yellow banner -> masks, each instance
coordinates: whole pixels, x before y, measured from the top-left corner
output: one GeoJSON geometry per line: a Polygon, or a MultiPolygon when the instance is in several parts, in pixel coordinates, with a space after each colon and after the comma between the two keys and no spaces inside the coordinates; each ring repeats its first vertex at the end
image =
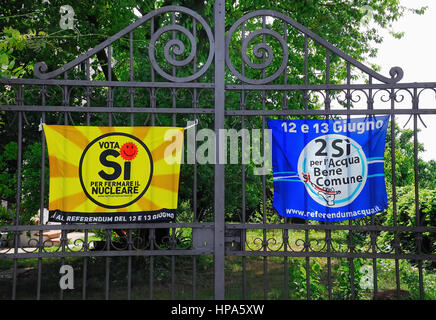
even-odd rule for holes
{"type": "Polygon", "coordinates": [[[177,206],[180,165],[183,142],[183,128],[165,127],[107,127],[44,125],[49,157],[50,176],[49,201],[50,221],[73,222],[100,222],[109,223],[169,221],[173,220],[177,206]]]}

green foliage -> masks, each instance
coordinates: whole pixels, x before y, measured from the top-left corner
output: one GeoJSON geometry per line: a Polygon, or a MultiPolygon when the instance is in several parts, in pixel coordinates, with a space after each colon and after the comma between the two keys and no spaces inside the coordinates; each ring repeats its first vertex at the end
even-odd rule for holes
{"type": "Polygon", "coordinates": [[[15,217],[15,213],[11,210],[2,206],[0,206],[0,225],[10,225],[12,224],[15,217]]]}
{"type": "Polygon", "coordinates": [[[282,219],[275,211],[276,210],[271,210],[272,206],[272,200],[270,199],[266,199],[265,213],[264,217],[263,210],[263,201],[260,201],[258,208],[256,210],[250,218],[249,222],[254,223],[264,223],[264,221],[268,224],[276,224],[280,223],[282,219]]]}
{"type": "Polygon", "coordinates": [[[336,278],[336,282],[335,289],[333,293],[333,298],[340,300],[346,300],[353,299],[358,300],[363,297],[363,290],[360,286],[360,282],[363,275],[361,271],[361,267],[365,264],[362,258],[353,259],[353,267],[354,287],[352,291],[351,284],[351,265],[349,260],[341,259],[338,264],[335,265],[333,269],[334,271],[334,277],[336,278]]]}
{"type": "Polygon", "coordinates": [[[17,29],[5,27],[3,29],[3,37],[0,38],[0,77],[9,78],[16,78],[21,77],[32,70],[34,64],[30,63],[17,65],[16,52],[18,51],[22,51],[26,48],[37,51],[44,47],[45,42],[37,40],[37,36],[44,36],[45,32],[40,32],[37,34],[35,30],[29,30],[28,34],[22,34],[17,29]]]}
{"type": "MultiPolygon", "coordinates": [[[[414,153],[413,130],[405,129],[400,129],[395,122],[394,133],[395,149],[395,172],[396,186],[402,186],[409,185],[414,183],[414,153]]],[[[391,147],[392,121],[388,127],[386,139],[385,159],[391,159],[392,145],[391,147]]],[[[385,161],[385,169],[386,181],[391,184],[392,181],[392,161],[385,161]]],[[[421,143],[418,147],[418,152],[423,152],[424,149],[421,143]]]]}
{"type": "Polygon", "coordinates": [[[189,222],[193,222],[194,220],[194,214],[192,208],[191,202],[190,200],[187,200],[183,201],[179,201],[178,208],[178,210],[176,218],[176,222],[183,223],[189,222]]]}
{"type": "MultiPolygon", "coordinates": [[[[401,129],[396,122],[393,132],[395,147],[394,146],[395,164],[395,181],[397,187],[401,187],[414,184],[415,180],[414,163],[414,135],[413,130],[407,129],[401,129]]],[[[417,147],[418,155],[418,179],[420,188],[432,189],[436,189],[436,160],[425,161],[420,158],[420,154],[425,151],[424,145],[422,143],[418,143],[417,147]]],[[[386,181],[388,189],[391,188],[393,179],[392,172],[392,160],[390,162],[392,150],[391,139],[392,133],[391,122],[387,130],[385,154],[385,171],[386,181]]]]}
{"type": "MultiPolygon", "coordinates": [[[[296,259],[292,261],[289,267],[289,293],[290,299],[300,300],[301,299],[306,299],[307,295],[306,270],[306,261],[302,259],[296,259]]],[[[308,273],[310,282],[309,286],[310,292],[310,298],[314,300],[325,299],[326,287],[321,281],[323,277],[322,268],[318,261],[311,259],[309,264],[309,268],[308,273]]]]}
{"type": "Polygon", "coordinates": [[[16,142],[10,142],[2,146],[0,144],[0,198],[9,201],[13,203],[16,192],[16,174],[13,169],[15,167],[17,159],[17,150],[18,150],[16,142]]]}
{"type": "MultiPolygon", "coordinates": [[[[411,186],[397,188],[397,196],[396,201],[397,205],[396,216],[396,222],[398,226],[402,226],[413,227],[417,226],[417,215],[418,215],[421,226],[436,226],[436,190],[420,189],[419,194],[418,213],[416,209],[415,198],[415,188],[411,186]]],[[[400,247],[403,252],[416,252],[416,234],[409,232],[398,232],[397,237],[400,247]]],[[[436,242],[436,237],[434,233],[423,233],[421,250],[425,253],[431,253],[436,242]]],[[[392,248],[395,243],[394,233],[389,232],[381,235],[380,239],[380,245],[392,248]]],[[[394,225],[395,218],[392,206],[387,209],[385,224],[390,225],[394,225]]]]}
{"type": "Polygon", "coordinates": [[[418,164],[419,168],[419,183],[423,188],[435,190],[436,188],[436,162],[435,160],[431,160],[427,162],[424,161],[420,159],[419,160],[418,164]]]}
{"type": "MultiPolygon", "coordinates": [[[[21,192],[22,198],[20,214],[20,224],[27,224],[40,208],[40,200],[41,174],[41,153],[42,151],[40,142],[36,142],[24,148],[21,177],[21,192]]],[[[17,178],[16,167],[18,148],[16,142],[10,142],[5,145],[0,153],[0,195],[1,199],[5,200],[12,204],[15,204],[17,188],[17,178]]],[[[48,182],[49,178],[48,157],[46,153],[45,174],[45,187],[44,202],[48,203],[48,182]]]]}
{"type": "MultiPolygon", "coordinates": [[[[34,192],[37,190],[39,191],[41,187],[41,170],[42,148],[40,142],[33,142],[25,151],[23,155],[26,160],[22,166],[22,194],[24,195],[22,204],[23,212],[20,216],[20,220],[24,224],[30,220],[37,213],[40,208],[41,196],[41,192],[34,192]]],[[[48,156],[46,150],[45,161],[45,176],[44,187],[45,185],[44,203],[48,204],[48,183],[49,179],[48,156]]]]}
{"type": "MultiPolygon", "coordinates": [[[[401,273],[401,277],[403,281],[407,284],[409,291],[414,299],[421,299],[420,290],[420,283],[418,270],[416,267],[412,266],[406,261],[402,260],[400,263],[401,273]]],[[[427,270],[423,269],[423,277],[424,297],[421,297],[425,300],[436,300],[436,274],[432,273],[427,270]]]]}
{"type": "MultiPolygon", "coordinates": [[[[328,299],[328,293],[327,264],[321,264],[319,259],[310,259],[308,274],[306,271],[307,265],[305,259],[293,259],[289,268],[289,291],[291,299],[307,299],[307,292],[306,273],[309,277],[310,298],[314,300],[328,299]]],[[[353,298],[352,293],[350,277],[351,278],[350,261],[343,259],[332,265],[332,277],[334,289],[332,292],[332,298],[340,300],[348,300],[353,298]]],[[[360,287],[360,281],[363,275],[360,270],[363,265],[363,259],[353,259],[354,269],[354,299],[361,299],[364,293],[360,287]]]]}

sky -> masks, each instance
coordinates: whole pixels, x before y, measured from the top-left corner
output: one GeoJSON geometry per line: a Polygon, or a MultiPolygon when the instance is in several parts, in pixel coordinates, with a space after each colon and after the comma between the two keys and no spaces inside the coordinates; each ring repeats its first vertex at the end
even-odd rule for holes
{"type": "MultiPolygon", "coordinates": [[[[429,6],[424,15],[419,15],[408,13],[393,24],[393,31],[405,31],[404,37],[400,39],[396,39],[390,35],[388,31],[383,30],[384,41],[378,45],[379,50],[377,58],[369,60],[381,67],[381,74],[389,77],[389,71],[392,67],[397,66],[401,67],[404,72],[404,76],[400,83],[417,82],[436,82],[436,37],[434,33],[436,32],[436,0],[400,0],[401,4],[409,7],[418,8],[422,6],[429,6]]],[[[420,156],[427,161],[431,159],[436,160],[436,115],[424,115],[422,117],[427,127],[426,129],[420,122],[417,127],[422,131],[418,134],[418,141],[423,144],[426,151],[420,156]]],[[[436,94],[431,91],[427,91],[420,96],[420,108],[436,108],[436,94]]],[[[397,119],[400,126],[403,127],[410,116],[398,116],[397,119]]],[[[406,99],[399,107],[404,108],[411,108],[410,99],[406,99]]],[[[410,121],[406,128],[413,129],[413,120],[410,121]]]]}

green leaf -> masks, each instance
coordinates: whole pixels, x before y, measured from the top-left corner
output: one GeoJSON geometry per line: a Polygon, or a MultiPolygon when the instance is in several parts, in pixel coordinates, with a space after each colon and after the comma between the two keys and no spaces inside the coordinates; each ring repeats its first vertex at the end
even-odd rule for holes
{"type": "Polygon", "coordinates": [[[0,55],[0,65],[3,66],[8,66],[9,62],[9,60],[8,56],[4,53],[5,54],[0,55]]]}

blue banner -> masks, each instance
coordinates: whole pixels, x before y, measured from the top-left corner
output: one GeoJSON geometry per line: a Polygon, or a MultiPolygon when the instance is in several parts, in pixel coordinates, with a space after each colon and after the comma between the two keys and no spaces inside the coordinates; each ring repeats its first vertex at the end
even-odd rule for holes
{"type": "Polygon", "coordinates": [[[373,117],[333,120],[283,120],[271,119],[267,120],[269,127],[272,131],[272,154],[274,193],[273,207],[282,216],[329,222],[355,219],[376,214],[387,208],[387,198],[384,171],[384,154],[386,133],[389,121],[389,116],[371,116],[373,117]]]}

